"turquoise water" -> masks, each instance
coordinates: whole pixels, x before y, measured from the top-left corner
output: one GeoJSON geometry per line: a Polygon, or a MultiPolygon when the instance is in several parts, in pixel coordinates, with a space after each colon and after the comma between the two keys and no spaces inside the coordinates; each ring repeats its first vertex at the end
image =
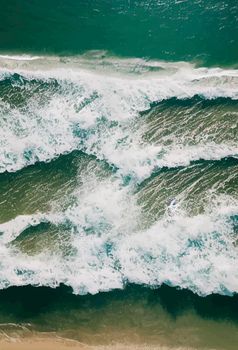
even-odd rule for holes
{"type": "Polygon", "coordinates": [[[2,4],[3,15],[0,25],[0,327],[12,335],[43,331],[54,332],[88,343],[103,343],[120,342],[123,333],[127,342],[206,348],[234,349],[237,341],[237,319],[235,315],[238,287],[237,260],[238,206],[238,50],[238,8],[235,1],[78,1],[23,1],[19,4],[12,0],[2,4]],[[106,319],[98,327],[103,314],[106,319]],[[34,306],[34,299],[41,301],[34,306]]]}
{"type": "Polygon", "coordinates": [[[25,0],[20,3],[12,0],[3,2],[2,9],[4,15],[1,21],[1,51],[6,52],[18,52],[62,54],[77,54],[90,50],[107,50],[119,56],[144,57],[176,61],[181,60],[194,60],[203,61],[210,65],[224,65],[237,64],[238,50],[237,4],[236,0],[188,0],[183,1],[169,0],[150,0],[146,1],[124,0],[97,0],[41,1],[35,0],[30,2],[25,0]]]}

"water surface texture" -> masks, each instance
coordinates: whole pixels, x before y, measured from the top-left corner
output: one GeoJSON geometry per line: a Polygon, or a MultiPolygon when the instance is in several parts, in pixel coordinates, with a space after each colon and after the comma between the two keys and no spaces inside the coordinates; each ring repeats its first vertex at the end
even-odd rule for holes
{"type": "Polygon", "coordinates": [[[108,343],[121,340],[120,334],[125,334],[125,339],[132,342],[205,348],[235,349],[237,341],[237,318],[234,314],[238,290],[237,251],[238,237],[238,4],[234,0],[141,1],[104,0],[98,1],[11,1],[1,1],[2,17],[0,25],[0,290],[0,320],[3,331],[22,330],[21,325],[27,323],[28,330],[57,332],[90,343],[108,343]],[[44,303],[34,306],[28,299],[31,294],[44,303]],[[105,318],[100,329],[96,327],[103,314],[105,318]],[[11,310],[11,300],[15,300],[16,311],[11,310]],[[217,334],[225,334],[219,342],[217,334]],[[59,300],[65,300],[63,310],[59,300]],[[98,337],[92,339],[95,330],[98,337]]]}

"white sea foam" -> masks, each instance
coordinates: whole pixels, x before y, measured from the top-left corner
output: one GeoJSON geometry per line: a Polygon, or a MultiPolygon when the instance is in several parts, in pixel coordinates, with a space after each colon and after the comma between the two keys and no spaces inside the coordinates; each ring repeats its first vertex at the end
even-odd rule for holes
{"type": "Polygon", "coordinates": [[[192,64],[182,63],[149,62],[141,60],[122,60],[116,59],[94,60],[83,57],[79,58],[65,58],[49,57],[44,59],[37,57],[22,57],[13,61],[6,56],[2,58],[1,79],[5,80],[12,77],[14,73],[20,74],[21,78],[11,81],[12,87],[10,91],[11,98],[9,102],[2,98],[1,102],[0,141],[1,148],[0,155],[0,171],[15,171],[37,161],[47,161],[61,154],[77,149],[96,155],[100,159],[104,159],[119,168],[124,175],[133,174],[140,180],[148,176],[156,167],[167,166],[187,165],[190,161],[202,158],[207,159],[218,159],[222,157],[238,155],[237,148],[234,144],[212,145],[207,143],[191,147],[185,144],[175,144],[167,148],[162,145],[151,145],[141,140],[141,133],[134,125],[139,116],[139,112],[149,109],[152,102],[159,101],[173,97],[182,98],[190,98],[197,94],[209,98],[225,96],[234,99],[238,99],[238,71],[215,68],[195,68],[192,64]],[[16,105],[20,93],[23,100],[22,104],[16,105]],[[150,71],[151,66],[162,69],[155,72],[150,71]],[[13,96],[16,92],[18,97],[13,96]]]}
{"type": "Polygon", "coordinates": [[[0,55],[0,59],[3,61],[5,60],[22,61],[30,61],[37,60],[43,57],[38,56],[22,55],[0,55]]]}
{"type": "Polygon", "coordinates": [[[219,160],[228,157],[232,157],[238,155],[238,147],[235,145],[223,144],[209,143],[204,144],[191,146],[176,145],[168,149],[166,153],[162,156],[161,160],[158,160],[157,167],[170,167],[185,166],[189,165],[192,161],[201,160],[201,159],[206,160],[219,160]]]}
{"type": "MultiPolygon", "coordinates": [[[[150,108],[151,103],[174,97],[181,99],[190,98],[197,94],[209,98],[223,97],[238,98],[238,70],[198,68],[187,63],[150,62],[141,60],[128,60],[92,58],[86,56],[75,58],[13,58],[0,56],[1,67],[0,106],[0,171],[15,171],[38,161],[48,161],[62,154],[78,149],[105,160],[118,168],[118,174],[134,176],[139,182],[161,167],[185,166],[198,159],[214,160],[238,155],[236,139],[216,143],[216,139],[200,140],[195,144],[173,137],[169,145],[160,140],[154,145],[144,139],[145,121],[138,113],[150,108]]],[[[171,215],[166,215],[153,225],[145,223],[131,186],[123,186],[120,180],[111,177],[103,180],[81,174],[82,185],[69,199],[69,203],[55,203],[51,212],[19,216],[0,225],[0,288],[30,284],[55,287],[61,283],[71,286],[76,294],[94,293],[123,287],[126,282],[157,286],[163,283],[190,289],[202,295],[213,293],[230,294],[238,291],[237,256],[236,238],[231,217],[238,215],[238,206],[236,200],[221,195],[208,205],[204,213],[190,218],[178,205],[171,215]],[[25,231],[42,223],[50,223],[59,228],[59,240],[61,236],[61,227],[68,226],[63,235],[68,235],[70,250],[60,252],[47,246],[39,253],[29,254],[13,244],[16,239],[29,239],[23,235],[25,231]]]]}
{"type": "Polygon", "coordinates": [[[132,195],[127,187],[121,186],[119,182],[106,180],[102,182],[98,182],[93,180],[87,181],[75,196],[76,201],[63,212],[57,212],[18,217],[13,221],[0,225],[1,241],[0,288],[5,288],[11,285],[19,286],[28,284],[55,287],[62,283],[71,286],[75,294],[95,293],[124,287],[125,283],[134,283],[152,286],[158,286],[163,283],[189,289],[203,296],[212,293],[231,294],[238,291],[237,256],[237,248],[234,244],[235,235],[230,216],[237,215],[238,209],[237,201],[229,197],[218,197],[207,209],[203,214],[192,217],[188,217],[185,212],[178,210],[174,212],[173,216],[165,216],[146,230],[140,226],[141,215],[132,195]],[[41,222],[50,222],[55,225],[70,224],[70,239],[71,249],[70,254],[61,254],[57,251],[53,251],[47,245],[41,253],[33,255],[25,253],[8,244],[18,237],[27,228],[41,222]]]}

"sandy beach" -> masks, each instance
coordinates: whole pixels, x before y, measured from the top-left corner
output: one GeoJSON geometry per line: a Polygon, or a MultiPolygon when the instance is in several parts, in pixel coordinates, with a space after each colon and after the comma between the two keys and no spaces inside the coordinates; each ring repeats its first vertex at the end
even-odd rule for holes
{"type": "Polygon", "coordinates": [[[0,346],[2,350],[41,350],[49,350],[56,349],[60,350],[75,349],[75,350],[88,349],[88,347],[82,346],[84,345],[65,343],[61,343],[53,340],[48,339],[50,340],[36,340],[17,342],[18,343],[12,342],[5,342],[5,341],[0,343],[0,346]]]}
{"type": "MultiPolygon", "coordinates": [[[[133,345],[125,345],[121,344],[108,346],[89,346],[75,342],[61,342],[50,339],[45,340],[41,339],[35,340],[25,340],[17,343],[13,342],[7,342],[5,341],[0,343],[1,349],[2,350],[60,350],[112,350],[169,350],[169,347],[152,346],[148,346],[144,345],[145,346],[133,345]]],[[[173,348],[173,350],[196,350],[189,348],[173,348]]]]}
{"type": "MultiPolygon", "coordinates": [[[[112,350],[169,350],[169,347],[161,346],[142,345],[136,344],[135,345],[131,344],[115,344],[103,346],[104,345],[95,346],[91,346],[75,341],[68,340],[63,339],[47,338],[27,338],[29,339],[15,340],[4,340],[0,341],[0,346],[1,350],[62,350],[112,350]]],[[[173,346],[173,350],[197,350],[194,348],[186,348],[182,347],[174,348],[173,346]]]]}

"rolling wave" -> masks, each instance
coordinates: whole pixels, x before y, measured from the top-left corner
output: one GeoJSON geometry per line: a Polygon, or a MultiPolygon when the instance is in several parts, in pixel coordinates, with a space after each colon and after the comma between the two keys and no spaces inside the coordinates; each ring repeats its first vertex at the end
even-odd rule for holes
{"type": "Polygon", "coordinates": [[[128,282],[156,287],[163,283],[189,289],[201,295],[216,293],[230,295],[238,291],[236,261],[237,263],[237,201],[228,196],[219,196],[207,207],[204,213],[191,216],[179,208],[172,213],[163,216],[148,228],[143,228],[140,210],[128,187],[121,186],[117,180],[113,181],[106,180],[98,182],[92,179],[74,194],[74,202],[61,212],[37,213],[33,215],[21,215],[10,221],[0,225],[1,239],[1,251],[0,288],[5,288],[12,285],[18,286],[27,285],[56,287],[61,283],[71,286],[76,294],[94,293],[124,287],[128,282]]]}
{"type": "MultiPolygon", "coordinates": [[[[199,159],[220,159],[224,157],[234,156],[238,154],[236,133],[229,135],[218,125],[219,134],[206,140],[203,136],[209,126],[209,120],[213,108],[207,108],[207,118],[197,118],[196,107],[178,112],[184,122],[183,132],[186,128],[186,122],[189,118],[191,128],[196,117],[198,127],[194,142],[172,132],[172,140],[161,136],[169,128],[169,123],[158,126],[161,116],[155,115],[156,108],[152,108],[152,114],[142,112],[151,110],[152,104],[173,98],[190,100],[198,95],[207,100],[223,97],[236,100],[238,96],[237,84],[238,80],[237,70],[228,70],[217,68],[197,68],[191,64],[181,62],[173,63],[114,58],[94,55],[93,58],[86,56],[66,58],[50,57],[1,57],[0,84],[1,128],[0,143],[1,147],[0,158],[0,171],[15,171],[39,161],[49,161],[60,155],[77,150],[96,156],[99,160],[105,160],[113,166],[117,167],[123,176],[131,175],[140,181],[149,176],[156,168],[187,165],[192,161],[199,159]],[[147,136],[155,127],[151,118],[156,122],[157,141],[147,136]],[[198,131],[203,124],[203,132],[198,131]]],[[[226,106],[220,125],[222,126],[227,115],[234,120],[234,131],[237,117],[231,102],[231,110],[226,106]]],[[[164,119],[172,110],[168,106],[167,111],[163,111],[164,119]]],[[[190,134],[189,125],[186,134],[190,134]]]]}
{"type": "Polygon", "coordinates": [[[109,57],[106,53],[96,52],[76,57],[28,57],[0,56],[0,85],[0,230],[0,288],[27,285],[55,287],[62,283],[72,287],[75,294],[95,293],[123,287],[127,282],[156,287],[165,284],[189,289],[201,295],[216,293],[231,295],[238,292],[237,257],[238,198],[236,193],[238,144],[237,124],[238,90],[238,71],[234,69],[206,68],[183,62],[174,63],[109,57]]]}

